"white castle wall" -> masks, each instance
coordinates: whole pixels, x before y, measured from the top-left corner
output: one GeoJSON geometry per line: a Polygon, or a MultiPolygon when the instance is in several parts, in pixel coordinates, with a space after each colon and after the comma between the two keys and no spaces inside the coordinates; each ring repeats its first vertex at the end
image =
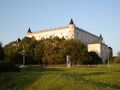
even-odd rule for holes
{"type": "Polygon", "coordinates": [[[69,39],[74,38],[74,25],[69,25],[65,27],[60,27],[52,30],[48,30],[44,31],[46,30],[37,32],[26,33],[28,34],[25,36],[32,38],[30,37],[35,37],[37,41],[38,40],[41,40],[39,39],[44,38],[55,37],[56,36],[60,38],[64,37],[65,39],[69,39]]]}
{"type": "Polygon", "coordinates": [[[88,52],[94,51],[95,52],[100,56],[101,56],[101,47],[100,43],[96,43],[94,44],[88,44],[88,52]]]}
{"type": "Polygon", "coordinates": [[[36,32],[27,33],[27,35],[25,36],[30,37],[34,37],[37,39],[35,40],[40,40],[42,38],[48,38],[52,36],[53,37],[58,36],[60,38],[64,37],[64,38],[69,39],[73,38],[71,39],[79,39],[80,40],[86,45],[90,43],[93,43],[100,42],[100,38],[99,37],[87,32],[88,31],[85,31],[81,29],[75,27],[75,25],[68,25],[64,27],[54,28],[56,29],[47,30],[36,32]]]}

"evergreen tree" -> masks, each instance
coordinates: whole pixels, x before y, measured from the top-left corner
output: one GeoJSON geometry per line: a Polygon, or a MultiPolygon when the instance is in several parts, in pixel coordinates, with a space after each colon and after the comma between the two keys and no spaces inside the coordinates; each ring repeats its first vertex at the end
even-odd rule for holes
{"type": "Polygon", "coordinates": [[[3,62],[4,58],[4,49],[3,51],[2,43],[0,43],[0,60],[2,60],[3,62]]]}

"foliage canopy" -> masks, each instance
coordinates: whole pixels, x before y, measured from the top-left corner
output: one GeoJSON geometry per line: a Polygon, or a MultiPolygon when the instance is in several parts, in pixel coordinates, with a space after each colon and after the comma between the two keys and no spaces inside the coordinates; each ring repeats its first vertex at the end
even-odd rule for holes
{"type": "Polygon", "coordinates": [[[26,64],[42,64],[46,65],[59,64],[65,64],[66,62],[66,56],[68,55],[72,56],[71,57],[72,64],[99,64],[101,59],[99,58],[98,58],[97,54],[94,53],[94,55],[87,52],[87,47],[79,40],[75,40],[71,39],[67,40],[63,38],[53,37],[52,37],[45,39],[38,40],[38,41],[33,38],[24,37],[21,41],[20,39],[19,42],[12,42],[5,46],[5,49],[6,61],[11,62],[13,62],[17,64],[22,64],[22,60],[23,52],[23,50],[25,54],[25,58],[26,64]],[[95,60],[94,58],[95,56],[95,60]]]}

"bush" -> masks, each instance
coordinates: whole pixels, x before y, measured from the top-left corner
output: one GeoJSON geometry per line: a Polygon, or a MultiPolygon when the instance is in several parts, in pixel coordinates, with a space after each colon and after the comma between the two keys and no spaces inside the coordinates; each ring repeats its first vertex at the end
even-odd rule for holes
{"type": "Polygon", "coordinates": [[[89,52],[89,54],[90,58],[91,58],[87,64],[102,64],[102,60],[98,55],[96,52],[89,52]]]}
{"type": "Polygon", "coordinates": [[[20,69],[16,66],[14,65],[16,64],[10,63],[0,63],[0,72],[9,72],[16,71],[20,71],[20,69]]]}

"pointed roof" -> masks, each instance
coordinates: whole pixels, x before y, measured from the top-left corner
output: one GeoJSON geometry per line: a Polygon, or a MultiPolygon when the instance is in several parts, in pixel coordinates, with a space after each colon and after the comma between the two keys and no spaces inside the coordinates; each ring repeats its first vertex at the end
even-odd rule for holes
{"type": "Polygon", "coordinates": [[[18,43],[22,40],[19,38],[15,41],[18,43]]]}
{"type": "Polygon", "coordinates": [[[103,38],[101,34],[99,35],[101,36],[99,36],[102,41],[103,39],[103,38]]]}
{"type": "Polygon", "coordinates": [[[27,32],[31,33],[31,29],[29,28],[27,32]]]}
{"type": "Polygon", "coordinates": [[[74,26],[74,24],[72,17],[69,24],[73,24],[74,26]]]}

